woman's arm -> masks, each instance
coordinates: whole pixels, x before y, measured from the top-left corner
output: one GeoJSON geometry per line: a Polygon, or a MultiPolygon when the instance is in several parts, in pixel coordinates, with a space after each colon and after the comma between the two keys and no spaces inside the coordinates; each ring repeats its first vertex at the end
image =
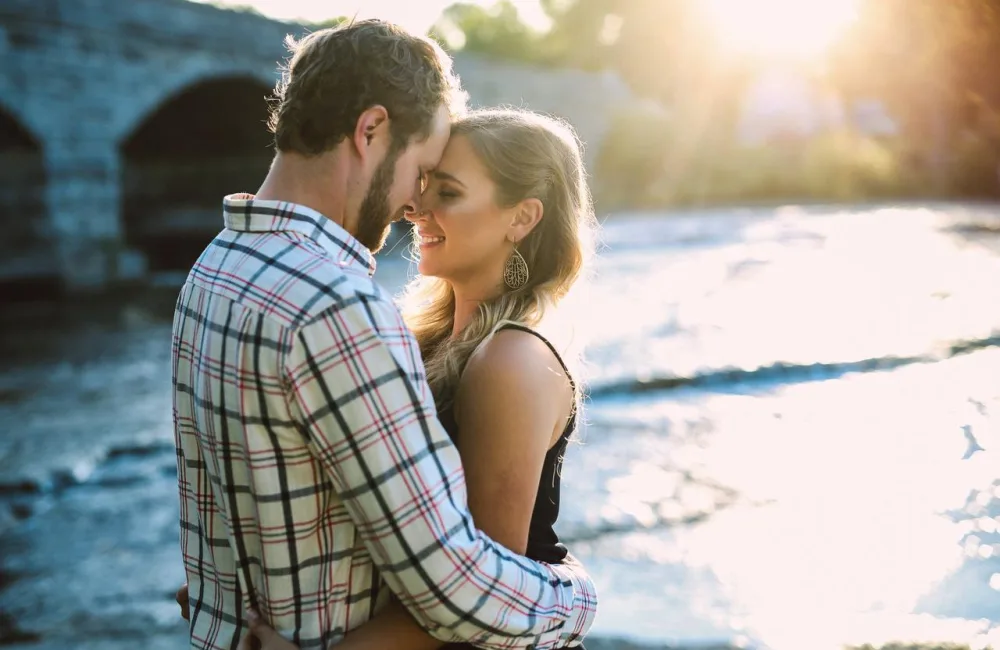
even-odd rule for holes
{"type": "Polygon", "coordinates": [[[499,332],[470,359],[456,395],[455,412],[458,429],[457,444],[468,481],[468,502],[478,528],[511,550],[523,555],[526,551],[530,524],[546,452],[563,432],[573,404],[573,390],[568,378],[553,353],[537,336],[519,330],[504,330],[499,332]]]}
{"type": "MultiPolygon", "coordinates": [[[[454,402],[459,433],[457,445],[466,475],[469,507],[477,527],[497,542],[520,554],[526,551],[530,523],[545,455],[564,427],[573,403],[572,388],[558,361],[545,344],[534,335],[515,330],[500,331],[469,360],[454,402]]],[[[347,635],[337,650],[433,650],[443,644],[424,632],[401,605],[394,601],[370,621],[347,635]]],[[[264,640],[263,650],[292,650],[295,646],[275,635],[264,640]]]]}

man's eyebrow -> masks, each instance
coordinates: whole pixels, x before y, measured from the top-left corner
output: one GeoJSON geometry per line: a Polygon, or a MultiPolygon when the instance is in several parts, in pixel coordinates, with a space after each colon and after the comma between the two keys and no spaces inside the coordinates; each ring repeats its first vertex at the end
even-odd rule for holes
{"type": "Polygon", "coordinates": [[[434,170],[432,173],[435,178],[439,180],[445,180],[453,182],[465,187],[464,183],[454,176],[446,172],[439,170],[434,170]]]}

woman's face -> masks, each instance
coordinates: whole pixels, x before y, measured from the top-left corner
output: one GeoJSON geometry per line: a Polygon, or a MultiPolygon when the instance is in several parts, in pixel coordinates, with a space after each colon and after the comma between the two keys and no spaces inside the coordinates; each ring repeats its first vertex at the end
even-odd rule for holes
{"type": "Polygon", "coordinates": [[[502,281],[503,268],[511,249],[507,239],[516,215],[516,208],[502,208],[496,204],[496,186],[466,137],[458,134],[449,140],[438,166],[430,175],[421,199],[421,212],[406,217],[415,225],[414,234],[419,246],[419,271],[422,275],[439,277],[455,284],[474,284],[478,286],[492,286],[502,281]]]}

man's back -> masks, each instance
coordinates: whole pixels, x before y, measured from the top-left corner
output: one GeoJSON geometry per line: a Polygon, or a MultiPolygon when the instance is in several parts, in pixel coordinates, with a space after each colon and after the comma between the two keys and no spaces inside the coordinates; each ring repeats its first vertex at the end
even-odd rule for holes
{"type": "MultiPolygon", "coordinates": [[[[271,219],[258,214],[245,219],[234,210],[227,210],[227,227],[201,256],[180,293],[175,314],[173,338],[174,410],[181,496],[182,545],[191,598],[192,648],[231,648],[241,631],[237,622],[250,604],[264,608],[279,629],[298,630],[301,647],[322,647],[368,619],[376,600],[381,604],[378,575],[349,515],[301,427],[305,415],[294,398],[290,378],[297,370],[290,356],[298,331],[321,315],[357,302],[384,307],[371,311],[384,341],[404,368],[420,369],[400,319],[385,319],[396,311],[370,276],[369,252],[323,216],[296,207],[290,219],[271,219]]],[[[346,348],[365,344],[346,330],[331,338],[346,348]]]]}
{"type": "Polygon", "coordinates": [[[254,605],[277,630],[304,649],[329,647],[388,601],[387,585],[422,627],[441,641],[472,641],[485,648],[553,648],[579,643],[593,622],[596,597],[591,579],[577,566],[545,566],[512,554],[475,529],[468,507],[464,476],[457,450],[438,421],[416,344],[394,305],[370,278],[374,268],[369,252],[339,226],[309,208],[285,202],[256,200],[245,195],[225,199],[226,228],[200,257],[182,289],[175,312],[173,344],[174,401],[183,552],[190,593],[191,647],[197,650],[232,648],[243,632],[246,608],[254,605]]]}

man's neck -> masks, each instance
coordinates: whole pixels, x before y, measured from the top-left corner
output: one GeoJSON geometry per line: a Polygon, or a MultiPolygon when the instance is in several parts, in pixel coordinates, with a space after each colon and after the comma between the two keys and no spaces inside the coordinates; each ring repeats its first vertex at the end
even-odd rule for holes
{"type": "Polygon", "coordinates": [[[346,205],[346,186],[342,183],[335,183],[344,176],[337,173],[339,167],[335,151],[308,158],[300,155],[277,152],[268,173],[255,196],[256,199],[289,202],[313,209],[339,225],[350,231],[345,223],[346,205]],[[338,185],[341,191],[335,191],[338,185]]]}

